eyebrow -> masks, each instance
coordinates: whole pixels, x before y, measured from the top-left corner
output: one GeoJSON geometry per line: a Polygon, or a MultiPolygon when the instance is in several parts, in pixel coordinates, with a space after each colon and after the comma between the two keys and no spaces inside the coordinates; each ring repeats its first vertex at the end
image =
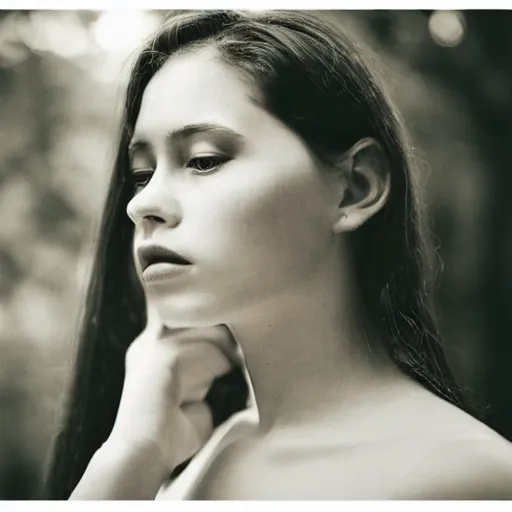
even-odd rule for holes
{"type": "MultiPolygon", "coordinates": [[[[193,136],[200,133],[210,133],[222,136],[228,136],[236,139],[239,141],[243,140],[244,138],[241,134],[225,126],[212,123],[197,123],[195,124],[188,124],[169,132],[166,137],[167,142],[174,144],[182,143],[193,136]]],[[[137,149],[142,148],[146,148],[151,145],[148,141],[141,137],[134,136],[129,144],[129,153],[132,154],[137,149]]]]}

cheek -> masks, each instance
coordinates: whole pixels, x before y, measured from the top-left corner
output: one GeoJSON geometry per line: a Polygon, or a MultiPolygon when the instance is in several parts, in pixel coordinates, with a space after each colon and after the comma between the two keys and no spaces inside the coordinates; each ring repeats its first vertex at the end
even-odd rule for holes
{"type": "Polygon", "coordinates": [[[251,288],[259,286],[283,285],[286,280],[295,282],[304,278],[318,267],[327,233],[326,228],[325,209],[318,180],[313,169],[292,167],[282,168],[269,168],[268,162],[265,173],[254,168],[229,180],[218,180],[218,188],[210,195],[208,215],[204,217],[203,231],[210,234],[207,240],[211,257],[217,268],[223,268],[222,274],[227,271],[240,282],[251,283],[251,288]]]}

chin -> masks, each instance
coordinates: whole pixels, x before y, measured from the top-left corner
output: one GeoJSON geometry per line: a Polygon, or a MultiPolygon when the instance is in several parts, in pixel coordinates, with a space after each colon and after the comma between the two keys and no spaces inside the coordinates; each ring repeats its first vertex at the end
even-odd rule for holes
{"type": "Polygon", "coordinates": [[[169,297],[161,296],[152,300],[159,312],[163,322],[168,328],[192,328],[209,327],[226,323],[226,310],[222,305],[217,296],[208,298],[188,295],[175,296],[169,297]]]}

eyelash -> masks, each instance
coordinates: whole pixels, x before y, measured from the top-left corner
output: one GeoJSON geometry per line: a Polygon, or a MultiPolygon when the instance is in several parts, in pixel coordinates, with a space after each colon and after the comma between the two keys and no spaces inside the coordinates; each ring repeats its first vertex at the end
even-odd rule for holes
{"type": "MultiPolygon", "coordinates": [[[[216,155],[206,155],[208,156],[195,157],[189,160],[186,165],[187,168],[191,167],[191,162],[205,160],[217,160],[219,163],[211,168],[206,170],[198,170],[196,167],[193,173],[197,175],[204,176],[211,174],[218,171],[220,166],[230,160],[228,157],[216,155]]],[[[138,193],[146,186],[154,172],[152,169],[143,169],[139,171],[133,172],[134,193],[138,193]]]]}

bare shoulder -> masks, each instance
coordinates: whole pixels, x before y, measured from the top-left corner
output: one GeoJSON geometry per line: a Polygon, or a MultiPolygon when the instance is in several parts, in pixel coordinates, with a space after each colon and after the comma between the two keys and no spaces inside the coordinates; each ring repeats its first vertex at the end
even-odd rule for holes
{"type": "Polygon", "coordinates": [[[423,427],[419,427],[415,434],[420,447],[415,456],[410,458],[406,465],[407,469],[397,484],[395,499],[446,500],[505,500],[512,499],[512,444],[483,423],[455,407],[437,398],[430,404],[424,403],[423,427]],[[427,415],[431,418],[428,422],[427,415]]]}
{"type": "Polygon", "coordinates": [[[339,418],[316,425],[314,429],[303,429],[272,437],[231,443],[211,465],[198,491],[198,499],[224,499],[357,500],[443,500],[512,499],[512,444],[478,420],[428,392],[419,389],[407,397],[367,411],[350,424],[348,420],[343,423],[339,418]]]}
{"type": "Polygon", "coordinates": [[[512,449],[508,441],[489,438],[469,438],[463,439],[436,446],[410,464],[405,476],[400,482],[392,499],[435,500],[507,500],[512,499],[512,449]]]}

